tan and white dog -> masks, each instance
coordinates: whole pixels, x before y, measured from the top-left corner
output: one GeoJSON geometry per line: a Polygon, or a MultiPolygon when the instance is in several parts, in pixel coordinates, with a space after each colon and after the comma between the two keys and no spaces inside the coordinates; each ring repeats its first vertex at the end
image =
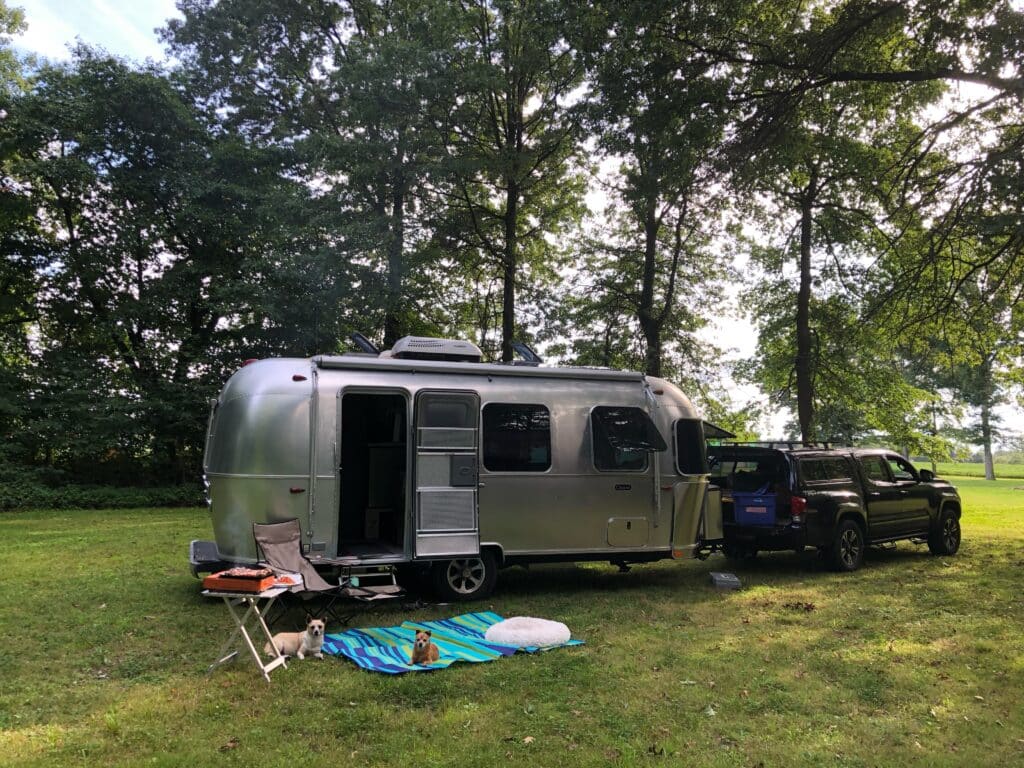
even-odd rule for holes
{"type": "Polygon", "coordinates": [[[436,644],[431,641],[431,632],[428,630],[418,630],[415,635],[410,664],[413,665],[422,665],[432,663],[439,660],[439,650],[436,644]]]}
{"type": "MultiPolygon", "coordinates": [[[[307,623],[305,631],[299,632],[286,632],[276,633],[271,640],[282,656],[294,656],[300,659],[304,659],[306,655],[310,654],[319,659],[323,658],[322,648],[325,626],[325,621],[307,615],[307,623]]],[[[265,644],[264,651],[268,656],[275,656],[274,649],[269,642],[265,644]]]]}

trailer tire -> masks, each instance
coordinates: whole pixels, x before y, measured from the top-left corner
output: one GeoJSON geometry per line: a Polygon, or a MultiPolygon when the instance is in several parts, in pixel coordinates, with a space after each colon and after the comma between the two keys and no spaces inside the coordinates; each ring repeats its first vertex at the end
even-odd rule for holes
{"type": "Polygon", "coordinates": [[[493,590],[497,579],[498,564],[495,555],[490,550],[483,550],[478,557],[458,558],[434,562],[431,571],[432,586],[439,599],[448,602],[462,602],[486,598],[493,590]]]}

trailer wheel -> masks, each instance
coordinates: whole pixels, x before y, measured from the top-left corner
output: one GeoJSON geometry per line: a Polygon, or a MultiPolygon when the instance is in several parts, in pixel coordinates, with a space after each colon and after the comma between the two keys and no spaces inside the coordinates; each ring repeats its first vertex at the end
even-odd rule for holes
{"type": "Polygon", "coordinates": [[[497,577],[497,560],[492,552],[485,550],[477,557],[462,558],[439,561],[433,564],[431,575],[434,589],[441,601],[458,602],[481,599],[492,593],[497,577]]]}

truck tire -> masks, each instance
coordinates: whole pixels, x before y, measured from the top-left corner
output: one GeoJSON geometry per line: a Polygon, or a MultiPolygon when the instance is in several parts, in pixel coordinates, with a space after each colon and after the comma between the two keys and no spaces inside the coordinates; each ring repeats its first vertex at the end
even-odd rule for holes
{"type": "Polygon", "coordinates": [[[955,554],[959,548],[961,540],[961,531],[959,521],[955,512],[949,507],[942,509],[928,537],[928,548],[933,555],[946,556],[955,554]]]}
{"type": "Polygon", "coordinates": [[[439,599],[446,602],[460,602],[483,599],[493,591],[497,577],[497,559],[490,550],[482,550],[479,556],[438,561],[433,564],[431,571],[432,586],[439,599]]]}
{"type": "Polygon", "coordinates": [[[862,564],[866,547],[864,532],[854,519],[847,518],[840,521],[836,528],[832,543],[829,549],[830,562],[833,569],[842,572],[849,572],[857,570],[862,564]]]}

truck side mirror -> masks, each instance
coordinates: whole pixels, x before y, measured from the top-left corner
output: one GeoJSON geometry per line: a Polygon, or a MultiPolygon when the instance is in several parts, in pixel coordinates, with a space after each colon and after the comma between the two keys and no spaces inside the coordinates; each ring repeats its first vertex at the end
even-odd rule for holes
{"type": "Polygon", "coordinates": [[[936,478],[935,474],[930,470],[926,469],[922,469],[917,472],[922,483],[923,482],[931,482],[936,478]]]}

